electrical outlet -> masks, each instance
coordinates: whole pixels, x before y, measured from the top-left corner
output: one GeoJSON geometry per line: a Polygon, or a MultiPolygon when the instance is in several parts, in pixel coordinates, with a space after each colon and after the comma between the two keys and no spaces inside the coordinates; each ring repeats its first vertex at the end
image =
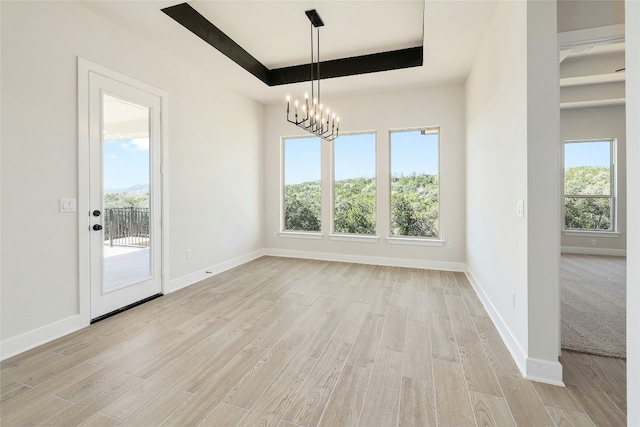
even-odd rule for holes
{"type": "Polygon", "coordinates": [[[185,252],[185,258],[188,259],[192,259],[192,249],[187,249],[185,252]]]}
{"type": "Polygon", "coordinates": [[[596,246],[597,244],[597,243],[596,239],[592,239],[591,242],[591,246],[596,246]]]}
{"type": "Polygon", "coordinates": [[[448,249],[452,249],[453,247],[452,241],[447,241],[447,247],[448,249]]]}

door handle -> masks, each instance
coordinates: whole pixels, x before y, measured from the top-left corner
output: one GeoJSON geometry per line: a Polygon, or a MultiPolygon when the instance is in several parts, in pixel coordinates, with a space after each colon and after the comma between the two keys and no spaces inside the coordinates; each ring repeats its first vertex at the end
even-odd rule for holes
{"type": "Polygon", "coordinates": [[[93,216],[95,217],[99,217],[101,213],[100,210],[94,210],[92,213],[93,216]]]}
{"type": "Polygon", "coordinates": [[[92,228],[94,229],[92,230],[99,231],[103,229],[102,225],[98,224],[94,224],[92,228]]]}

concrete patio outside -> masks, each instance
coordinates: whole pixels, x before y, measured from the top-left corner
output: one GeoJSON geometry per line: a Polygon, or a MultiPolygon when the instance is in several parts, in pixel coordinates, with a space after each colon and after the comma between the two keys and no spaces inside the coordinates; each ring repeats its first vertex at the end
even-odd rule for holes
{"type": "Polygon", "coordinates": [[[110,246],[108,242],[105,242],[103,251],[104,255],[104,290],[108,291],[130,284],[136,283],[150,275],[150,247],[117,246],[119,245],[110,246]]]}

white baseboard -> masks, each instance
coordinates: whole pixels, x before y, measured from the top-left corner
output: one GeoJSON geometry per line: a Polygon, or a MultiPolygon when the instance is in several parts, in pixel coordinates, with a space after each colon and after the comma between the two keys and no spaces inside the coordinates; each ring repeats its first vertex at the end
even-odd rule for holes
{"type": "Polygon", "coordinates": [[[261,249],[229,260],[227,260],[215,265],[186,275],[169,281],[167,288],[164,290],[165,294],[171,293],[196,283],[207,278],[236,267],[258,258],[264,255],[264,250],[261,249]]]}
{"type": "Polygon", "coordinates": [[[524,377],[529,380],[563,387],[565,386],[562,380],[562,364],[558,361],[553,362],[532,358],[527,358],[526,365],[526,373],[524,377]]]}
{"type": "Polygon", "coordinates": [[[395,258],[333,253],[306,251],[287,250],[283,249],[268,248],[264,250],[263,255],[283,257],[309,259],[327,261],[344,262],[398,267],[419,268],[462,272],[466,271],[466,264],[457,262],[432,261],[426,260],[395,258]]]}
{"type": "Polygon", "coordinates": [[[592,247],[579,247],[561,246],[561,253],[578,254],[594,255],[615,256],[626,256],[626,249],[615,249],[592,247]]]}
{"type": "Polygon", "coordinates": [[[76,331],[83,327],[81,320],[80,315],[75,315],[24,333],[0,342],[0,361],[41,345],[58,338],[76,331]]]}
{"type": "Polygon", "coordinates": [[[465,272],[471,284],[488,314],[517,366],[524,378],[530,380],[560,386],[564,386],[562,379],[562,365],[558,362],[552,362],[528,357],[513,334],[496,309],[471,271],[467,268],[465,272]]]}
{"type": "Polygon", "coordinates": [[[496,309],[471,271],[467,267],[466,274],[471,284],[488,314],[506,346],[518,368],[524,377],[526,370],[526,354],[496,309]]]}

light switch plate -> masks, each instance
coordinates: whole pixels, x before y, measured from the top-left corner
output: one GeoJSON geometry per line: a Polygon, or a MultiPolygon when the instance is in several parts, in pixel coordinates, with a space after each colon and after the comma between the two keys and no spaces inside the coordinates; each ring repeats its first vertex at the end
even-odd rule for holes
{"type": "Polygon", "coordinates": [[[524,217],[524,201],[519,200],[518,202],[517,200],[517,207],[516,211],[518,216],[520,217],[524,217]]]}
{"type": "Polygon", "coordinates": [[[76,199],[63,198],[59,198],[59,212],[62,213],[67,213],[76,212],[76,199]]]}

